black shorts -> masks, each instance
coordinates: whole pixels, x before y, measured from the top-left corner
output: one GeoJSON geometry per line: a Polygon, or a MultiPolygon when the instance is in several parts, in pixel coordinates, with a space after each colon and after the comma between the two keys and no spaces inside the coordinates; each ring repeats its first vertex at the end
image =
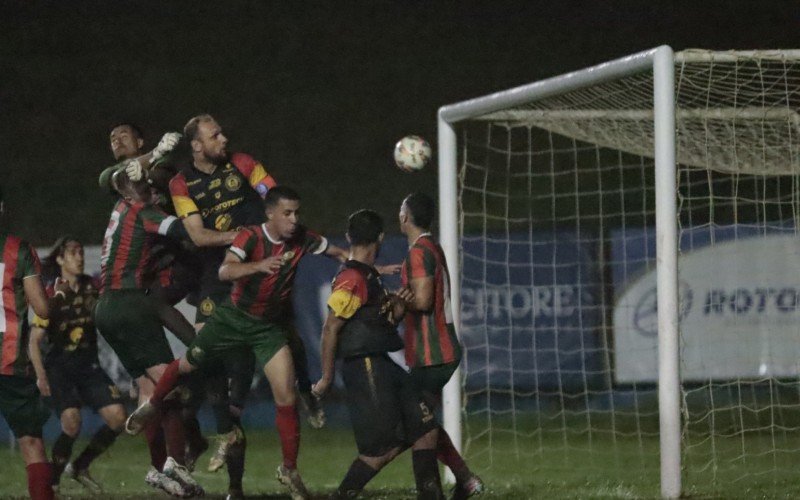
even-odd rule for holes
{"type": "Polygon", "coordinates": [[[110,405],[122,403],[122,396],[119,390],[107,375],[97,363],[92,363],[78,368],[62,366],[47,366],[47,372],[51,390],[53,404],[59,415],[68,408],[80,408],[84,406],[89,406],[95,411],[110,405]]]}
{"type": "Polygon", "coordinates": [[[398,446],[409,445],[438,425],[432,411],[420,392],[410,384],[408,375],[386,355],[347,358],[342,364],[342,373],[347,393],[348,408],[359,454],[372,457],[378,457],[398,446]]]}

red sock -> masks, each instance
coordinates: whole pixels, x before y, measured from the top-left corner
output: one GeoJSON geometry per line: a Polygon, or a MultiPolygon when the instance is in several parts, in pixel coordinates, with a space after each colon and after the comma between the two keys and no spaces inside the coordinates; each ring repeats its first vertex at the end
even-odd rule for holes
{"type": "Polygon", "coordinates": [[[449,467],[458,480],[464,476],[469,474],[469,470],[465,462],[455,447],[446,431],[440,426],[438,429],[437,454],[437,459],[444,464],[449,467]]]}
{"type": "Polygon", "coordinates": [[[151,458],[151,463],[158,471],[162,471],[167,455],[165,443],[165,436],[160,421],[154,421],[145,428],[145,436],[150,454],[151,458]]]}
{"type": "Polygon", "coordinates": [[[168,455],[173,458],[181,465],[185,464],[185,436],[181,413],[179,409],[170,409],[166,411],[163,421],[164,434],[166,439],[166,447],[168,455]]]}
{"type": "Polygon", "coordinates": [[[276,406],[276,424],[281,442],[283,458],[283,465],[289,469],[296,469],[299,450],[300,435],[299,418],[297,407],[294,405],[290,406],[276,406]]]}
{"type": "Polygon", "coordinates": [[[167,394],[176,386],[179,376],[179,364],[180,360],[176,359],[168,365],[155,387],[154,392],[150,400],[153,405],[160,406],[167,394]]]}
{"type": "Polygon", "coordinates": [[[26,470],[27,470],[28,488],[29,494],[32,500],[51,500],[55,497],[52,487],[52,469],[50,463],[42,462],[27,465],[26,470]]]}

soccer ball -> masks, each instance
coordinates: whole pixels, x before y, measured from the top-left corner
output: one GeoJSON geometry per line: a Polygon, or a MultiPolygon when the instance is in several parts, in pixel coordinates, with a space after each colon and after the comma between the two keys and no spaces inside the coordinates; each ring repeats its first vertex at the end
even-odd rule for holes
{"type": "Polygon", "coordinates": [[[432,155],[431,145],[421,137],[414,135],[404,136],[395,146],[394,153],[394,159],[397,166],[402,170],[408,172],[417,171],[425,167],[428,163],[432,155]]]}

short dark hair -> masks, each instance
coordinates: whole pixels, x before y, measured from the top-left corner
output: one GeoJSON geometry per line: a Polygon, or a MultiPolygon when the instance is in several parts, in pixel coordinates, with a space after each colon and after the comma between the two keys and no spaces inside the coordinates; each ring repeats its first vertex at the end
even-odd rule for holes
{"type": "Polygon", "coordinates": [[[419,192],[415,192],[407,196],[404,200],[408,215],[411,217],[413,224],[420,228],[427,230],[431,229],[436,210],[435,200],[426,194],[419,192]]]}
{"type": "Polygon", "coordinates": [[[144,139],[144,135],[142,129],[138,125],[128,121],[121,121],[112,126],[110,130],[112,131],[118,127],[125,126],[131,129],[136,137],[140,139],[144,139]]]}
{"type": "Polygon", "coordinates": [[[368,209],[361,209],[350,215],[348,219],[347,235],[349,236],[351,245],[362,246],[377,242],[380,236],[384,231],[384,226],[382,217],[375,211],[368,209]]]}
{"type": "Polygon", "coordinates": [[[82,242],[76,237],[72,235],[66,235],[61,237],[55,242],[53,247],[46,257],[42,261],[42,274],[46,283],[52,281],[55,277],[60,276],[60,267],[57,262],[57,257],[63,257],[69,243],[78,243],[78,245],[83,246],[82,242]]]}
{"type": "Polygon", "coordinates": [[[293,188],[286,186],[276,186],[268,190],[263,202],[265,209],[273,208],[275,206],[283,199],[293,201],[300,201],[300,195],[293,188]]]}
{"type": "Polygon", "coordinates": [[[190,141],[196,139],[198,131],[199,125],[202,122],[206,122],[217,121],[209,114],[201,114],[191,118],[185,125],[183,130],[185,138],[190,141]]]}

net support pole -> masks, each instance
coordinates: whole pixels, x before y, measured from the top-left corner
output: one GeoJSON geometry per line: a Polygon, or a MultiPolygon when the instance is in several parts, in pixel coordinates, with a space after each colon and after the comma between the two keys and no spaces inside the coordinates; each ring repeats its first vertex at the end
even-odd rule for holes
{"type": "MultiPolygon", "coordinates": [[[[439,117],[438,122],[438,145],[439,167],[438,171],[439,209],[439,238],[450,270],[459,270],[459,251],[457,185],[457,162],[456,135],[453,126],[439,117]]],[[[443,419],[444,427],[456,448],[461,452],[462,446],[461,407],[461,368],[459,367],[444,388],[442,396],[443,419]]],[[[454,276],[451,271],[450,284],[452,315],[456,332],[460,333],[461,299],[460,290],[461,286],[460,273],[454,276]]],[[[445,481],[449,483],[456,482],[452,472],[448,470],[445,481]]]]}
{"type": "Polygon", "coordinates": [[[681,492],[680,389],[679,364],[677,250],[675,131],[674,62],[673,50],[669,47],[659,47],[655,52],[653,61],[654,83],[654,117],[657,267],[658,372],[658,397],[659,401],[661,496],[665,498],[678,498],[681,492]]]}

